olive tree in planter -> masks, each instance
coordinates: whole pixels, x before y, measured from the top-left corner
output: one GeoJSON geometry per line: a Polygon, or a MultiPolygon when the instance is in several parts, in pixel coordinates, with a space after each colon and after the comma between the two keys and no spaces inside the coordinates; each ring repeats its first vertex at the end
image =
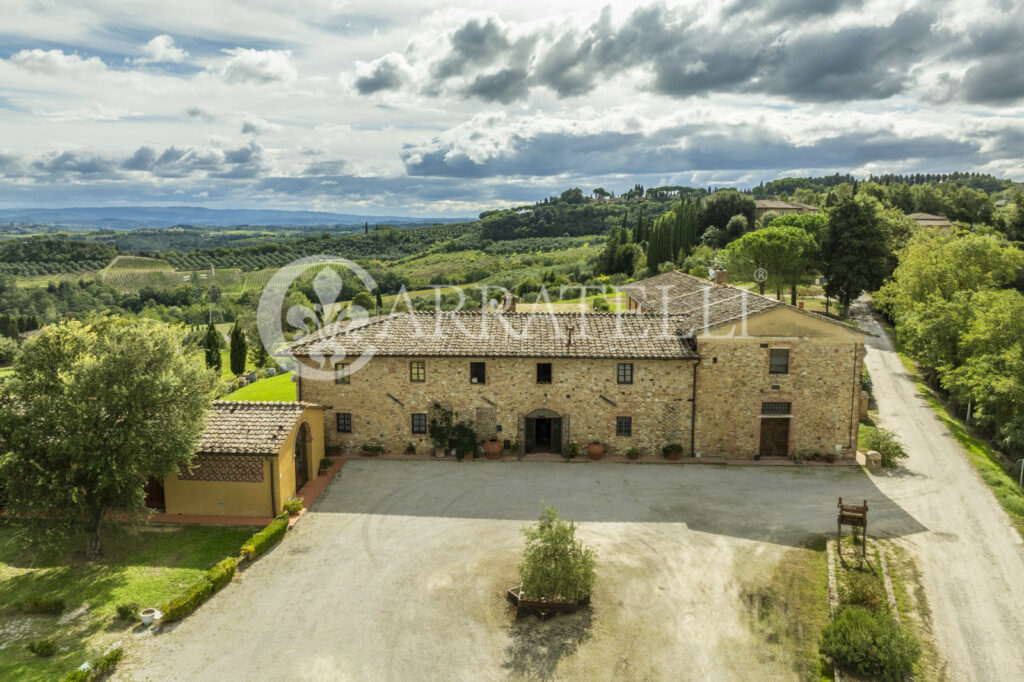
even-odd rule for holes
{"type": "Polygon", "coordinates": [[[523,556],[518,568],[522,583],[521,588],[525,599],[569,603],[577,603],[591,595],[595,581],[596,551],[583,545],[575,536],[577,526],[572,519],[566,521],[559,518],[557,510],[546,505],[536,524],[522,529],[527,541],[523,556]]]}

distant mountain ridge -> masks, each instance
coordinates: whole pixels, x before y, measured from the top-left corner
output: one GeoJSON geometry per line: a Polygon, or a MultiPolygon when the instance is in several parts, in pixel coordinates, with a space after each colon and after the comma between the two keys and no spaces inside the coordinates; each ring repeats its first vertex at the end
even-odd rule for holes
{"type": "Polygon", "coordinates": [[[0,209],[0,223],[37,223],[63,227],[69,229],[107,229],[128,230],[140,228],[163,228],[178,225],[207,225],[220,227],[242,225],[306,226],[324,224],[357,225],[362,223],[404,225],[463,222],[475,218],[440,218],[379,215],[362,215],[312,211],[256,209],[215,209],[193,206],[167,206],[157,207],[125,206],[116,207],[26,208],[0,209]]]}

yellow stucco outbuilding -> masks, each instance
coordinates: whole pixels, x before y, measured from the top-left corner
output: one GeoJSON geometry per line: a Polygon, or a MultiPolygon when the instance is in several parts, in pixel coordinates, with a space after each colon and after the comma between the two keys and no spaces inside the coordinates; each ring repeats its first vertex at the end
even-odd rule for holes
{"type": "Polygon", "coordinates": [[[190,467],[168,476],[163,483],[163,506],[167,514],[243,516],[273,516],[281,513],[283,504],[294,497],[306,482],[315,477],[324,454],[324,419],[322,406],[300,402],[267,402],[215,401],[207,417],[206,425],[190,467]]]}

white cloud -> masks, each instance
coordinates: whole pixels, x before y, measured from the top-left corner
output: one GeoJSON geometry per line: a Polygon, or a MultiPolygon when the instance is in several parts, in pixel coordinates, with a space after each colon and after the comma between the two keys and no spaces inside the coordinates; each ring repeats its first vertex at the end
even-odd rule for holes
{"type": "Polygon", "coordinates": [[[297,79],[298,73],[291,61],[291,50],[262,50],[243,48],[235,48],[224,51],[232,56],[224,66],[220,74],[225,82],[233,84],[265,84],[275,82],[291,83],[297,79]]]}
{"type": "Polygon", "coordinates": [[[188,52],[176,46],[172,37],[166,34],[161,34],[152,39],[141,48],[143,56],[132,60],[135,64],[158,63],[181,63],[188,57],[188,52]]]}
{"type": "Polygon", "coordinates": [[[117,107],[111,107],[101,103],[78,109],[47,112],[42,114],[51,120],[60,122],[71,121],[114,121],[142,116],[141,112],[133,111],[117,107]]]}
{"type": "Polygon", "coordinates": [[[9,61],[13,64],[28,71],[50,75],[79,74],[86,72],[100,72],[106,70],[106,64],[98,57],[83,58],[75,53],[68,54],[58,49],[46,50],[38,49],[23,49],[12,56],[9,61]]]}

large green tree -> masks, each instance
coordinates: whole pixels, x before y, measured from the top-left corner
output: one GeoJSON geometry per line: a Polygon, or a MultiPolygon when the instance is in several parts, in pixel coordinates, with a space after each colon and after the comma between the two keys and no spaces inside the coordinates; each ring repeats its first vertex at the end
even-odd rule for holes
{"type": "Polygon", "coordinates": [[[110,512],[145,513],[143,489],[150,477],[160,479],[190,462],[210,403],[215,377],[193,353],[186,352],[179,330],[150,320],[131,321],[121,318],[102,318],[87,325],[74,321],[48,327],[24,344],[14,373],[3,386],[0,410],[0,480],[5,481],[9,512],[29,522],[27,527],[34,539],[66,542],[84,531],[87,537],[87,557],[101,556],[100,523],[110,512]]]}
{"type": "Polygon", "coordinates": [[[771,284],[780,287],[784,285],[792,285],[795,298],[795,287],[815,267],[817,251],[813,238],[807,232],[792,226],[771,226],[745,235],[727,245],[722,258],[731,276],[740,281],[757,281],[760,294],[764,294],[766,285],[771,284]]]}
{"type": "Polygon", "coordinates": [[[878,289],[894,267],[892,235],[880,216],[881,211],[877,201],[869,197],[859,198],[850,197],[839,200],[829,211],[829,226],[822,240],[821,249],[823,272],[827,279],[825,294],[838,300],[845,315],[850,303],[864,292],[878,289]]]}
{"type": "Polygon", "coordinates": [[[730,219],[737,214],[742,215],[746,218],[748,226],[754,224],[756,205],[752,196],[741,193],[734,189],[726,189],[717,191],[703,198],[700,209],[701,213],[701,231],[713,226],[725,229],[730,219]]]}

